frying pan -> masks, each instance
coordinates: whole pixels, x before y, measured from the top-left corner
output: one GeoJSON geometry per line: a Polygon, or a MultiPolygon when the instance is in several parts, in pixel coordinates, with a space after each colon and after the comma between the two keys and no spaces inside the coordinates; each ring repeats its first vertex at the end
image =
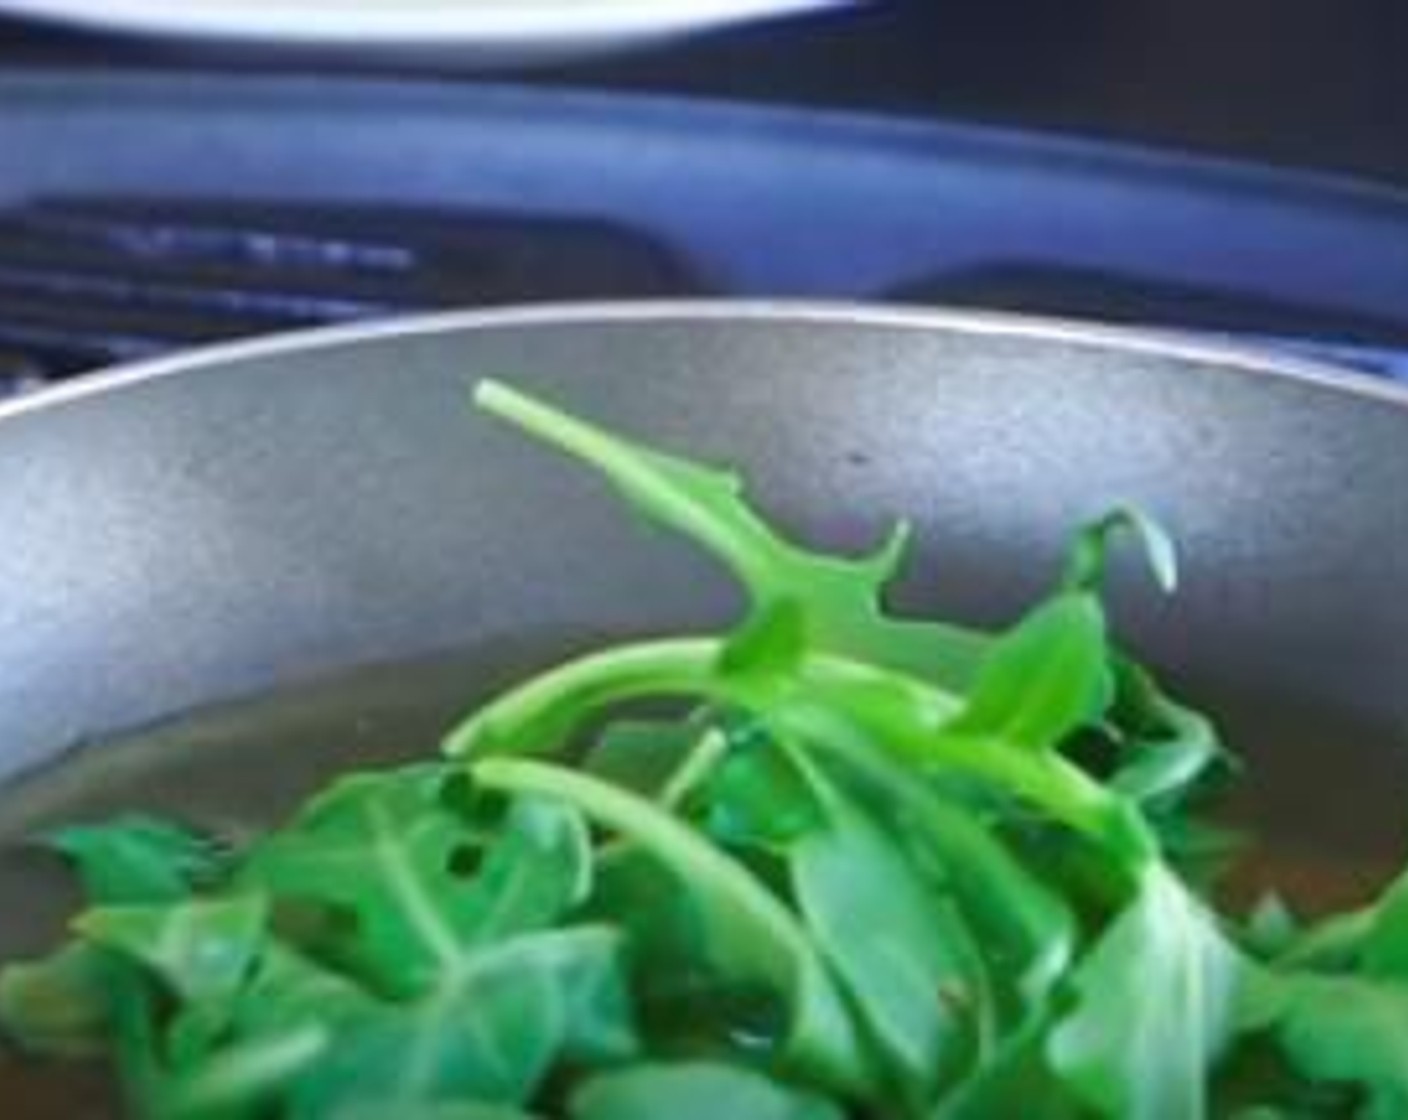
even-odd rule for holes
{"type": "MultiPolygon", "coordinates": [[[[470,411],[468,386],[484,375],[510,377],[576,411],[672,447],[746,468],[761,503],[797,536],[843,548],[865,548],[899,515],[913,519],[919,548],[896,599],[977,623],[1002,623],[1051,583],[1068,529],[1115,502],[1136,502],[1163,520],[1183,546],[1184,586],[1173,600],[1156,595],[1134,562],[1116,566],[1111,594],[1121,631],[1195,702],[1215,712],[1252,765],[1238,812],[1270,837],[1295,890],[1350,893],[1403,847],[1408,763],[1408,396],[1337,371],[1152,336],[1009,318],[861,308],[722,303],[591,307],[445,316],[235,345],[113,374],[8,407],[0,421],[0,820],[0,958],[43,945],[68,905],[57,869],[12,841],[53,821],[141,807],[232,825],[268,820],[340,765],[425,753],[458,712],[517,676],[605,638],[714,626],[739,606],[735,592],[705,560],[625,517],[597,480],[470,411]]],[[[50,1099],[30,1079],[27,1115],[78,1115],[73,1098],[50,1099]]]]}

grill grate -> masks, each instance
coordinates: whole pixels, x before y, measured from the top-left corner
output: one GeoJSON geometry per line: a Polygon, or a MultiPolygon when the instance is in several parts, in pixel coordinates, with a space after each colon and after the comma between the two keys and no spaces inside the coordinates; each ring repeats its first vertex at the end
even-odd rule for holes
{"type": "Polygon", "coordinates": [[[606,221],[510,213],[105,196],[42,198],[0,214],[0,392],[23,389],[107,364],[153,356],[178,348],[285,329],[455,306],[486,306],[560,299],[689,295],[706,290],[694,270],[680,255],[637,231],[606,221]]]}
{"type": "MultiPolygon", "coordinates": [[[[288,329],[444,308],[576,299],[700,295],[708,290],[693,262],[645,233],[613,221],[495,211],[99,195],[46,197],[0,213],[0,398],[86,371],[198,345],[288,329]]],[[[1138,277],[1014,260],[913,278],[875,293],[889,301],[984,307],[1110,321],[1228,338],[1401,378],[1408,377],[1408,340],[1401,324],[1179,285],[1155,284],[1138,277]]]]}
{"type": "Polygon", "coordinates": [[[883,293],[884,298],[899,302],[1002,309],[1036,315],[1094,320],[1216,338],[1342,365],[1385,377],[1408,378],[1408,332],[1403,323],[1369,315],[1253,297],[1237,291],[1170,283],[1155,283],[1142,278],[1092,270],[1013,260],[997,265],[923,277],[898,284],[883,293]]]}

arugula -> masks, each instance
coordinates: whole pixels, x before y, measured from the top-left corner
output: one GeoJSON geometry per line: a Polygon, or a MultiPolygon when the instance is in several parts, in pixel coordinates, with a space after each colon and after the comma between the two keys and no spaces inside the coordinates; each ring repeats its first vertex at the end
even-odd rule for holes
{"type": "Polygon", "coordinates": [[[813,624],[818,648],[913,672],[942,683],[961,684],[971,675],[981,649],[981,637],[960,627],[935,622],[890,619],[883,611],[883,591],[902,565],[909,541],[908,526],[898,525],[873,556],[855,559],[817,555],[782,539],[745,501],[742,480],[734,473],[700,465],[637,444],[558,411],[506,385],[492,381],[481,383],[475,395],[479,407],[598,469],[633,507],[668,530],[683,534],[725,564],[758,602],[801,598],[813,624]]]}
{"type": "Polygon", "coordinates": [[[514,933],[549,927],[586,896],[590,888],[590,856],[584,824],[575,813],[556,802],[517,801],[489,835],[465,818],[445,792],[450,775],[436,763],[375,775],[356,775],[339,780],[285,828],[252,848],[238,873],[237,881],[283,898],[323,906],[333,917],[320,931],[320,951],[333,954],[375,988],[399,996],[417,995],[443,973],[456,969],[477,946],[514,933]]]}
{"type": "Polygon", "coordinates": [[[1177,583],[1173,544],[1154,520],[1123,506],[1079,529],[1046,598],[996,633],[888,612],[885,597],[910,545],[904,525],[869,557],[826,556],[789,540],[748,503],[740,477],[638,444],[492,381],[476,391],[483,409],[598,471],[637,513],[701,546],[731,572],[746,593],[746,614],[724,635],[670,635],[598,651],[537,675],[466,715],[435,761],[340,777],[280,825],[238,843],[145,815],[67,827],[40,839],[71,864],[88,901],[53,954],[0,970],[0,1030],[34,1055],[112,1061],[133,1114],[169,1120],[371,1120],[623,1120],[728,1116],[748,1120],[1088,1120],[1396,1118],[1408,1114],[1408,875],[1359,910],[1307,922],[1272,900],[1244,920],[1217,912],[1214,873],[1236,850],[1201,809],[1238,772],[1212,721],[1180,701],[1118,645],[1102,589],[1118,543],[1132,540],[1165,592],[1177,583]]]}
{"type": "Polygon", "coordinates": [[[528,761],[497,759],[480,763],[473,772],[477,781],[492,789],[561,798],[599,825],[624,836],[674,872],[696,902],[710,964],[724,976],[775,987],[791,1004],[790,1023],[782,1051],[785,1061],[840,1090],[861,1090],[869,1086],[870,1075],[840,995],[798,919],[743,867],[676,819],[634,795],[578,772],[528,761]]]}
{"type": "Polygon", "coordinates": [[[596,1076],[576,1091],[571,1104],[571,1120],[653,1120],[667,1116],[675,1120],[708,1120],[721,1116],[747,1118],[751,1120],[841,1120],[841,1111],[824,1100],[786,1087],[745,1069],[696,1061],[692,1063],[640,1065],[596,1076]]]}
{"type": "Polygon", "coordinates": [[[200,834],[175,823],[136,814],[119,817],[104,825],[75,825],[53,831],[42,838],[42,843],[71,862],[89,898],[102,903],[164,903],[183,899],[195,888],[219,885],[228,874],[234,857],[217,839],[200,834]]]}
{"type": "Polygon", "coordinates": [[[1171,1120],[1208,1114],[1207,1070],[1220,1058],[1234,1032],[1234,1012],[1242,970],[1236,953],[1207,912],[1168,871],[1152,868],[1135,897],[1076,968],[1071,980],[1078,1001],[1072,1010],[1058,1019],[1048,1042],[1047,1059],[1073,1092],[1102,1114],[1140,1120],[1171,1120]]]}

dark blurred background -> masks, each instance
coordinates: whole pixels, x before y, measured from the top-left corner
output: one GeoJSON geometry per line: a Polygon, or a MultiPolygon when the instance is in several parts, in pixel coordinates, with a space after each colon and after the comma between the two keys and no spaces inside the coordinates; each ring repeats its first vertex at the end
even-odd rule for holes
{"type": "Polygon", "coordinates": [[[484,55],[446,45],[412,52],[240,46],[87,34],[0,20],[0,395],[108,365],[234,337],[426,310],[569,300],[704,296],[833,298],[994,309],[1218,335],[1408,380],[1408,37],[1408,0],[872,0],[853,6],[548,66],[486,69],[484,55]]]}
{"type": "MultiPolygon", "coordinates": [[[[736,98],[861,107],[1096,135],[1408,182],[1408,5],[1399,0],[892,0],[822,17],[733,31],[617,60],[493,75],[497,79],[696,93],[736,98]]],[[[408,73],[469,78],[450,55],[411,62],[264,50],[155,45],[0,24],[0,55],[8,65],[67,64],[408,73]]]]}

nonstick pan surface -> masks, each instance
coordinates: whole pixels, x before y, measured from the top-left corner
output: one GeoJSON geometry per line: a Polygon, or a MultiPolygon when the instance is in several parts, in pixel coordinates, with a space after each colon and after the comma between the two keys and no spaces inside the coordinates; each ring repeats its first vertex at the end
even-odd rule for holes
{"type": "MultiPolygon", "coordinates": [[[[1150,336],[1006,318],[839,307],[709,303],[587,307],[441,317],[242,344],[99,378],[10,407],[0,424],[0,843],[0,958],[42,946],[68,904],[57,869],[13,841],[54,821],[144,807],[237,827],[267,820],[340,766],[428,751],[455,715],[510,679],[607,637],[684,631],[724,621],[739,603],[721,574],[685,547],[641,528],[592,477],[471,411],[468,389],[481,376],[508,377],[576,411],[681,451],[741,466],[764,507],[805,540],[861,550],[900,515],[913,520],[918,547],[897,599],[975,623],[1003,623],[1053,580],[1071,526],[1116,503],[1137,502],[1169,526],[1184,555],[1182,590],[1163,598],[1129,557],[1113,573],[1116,619],[1127,640],[1214,715],[1251,764],[1237,813],[1266,836],[1291,890],[1344,902],[1408,844],[1408,398],[1354,376],[1150,336]]],[[[73,1099],[44,1104],[38,1089],[23,1115],[76,1115],[73,1099]]]]}

